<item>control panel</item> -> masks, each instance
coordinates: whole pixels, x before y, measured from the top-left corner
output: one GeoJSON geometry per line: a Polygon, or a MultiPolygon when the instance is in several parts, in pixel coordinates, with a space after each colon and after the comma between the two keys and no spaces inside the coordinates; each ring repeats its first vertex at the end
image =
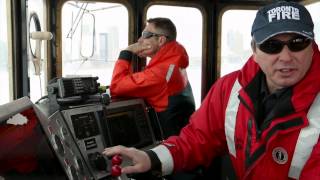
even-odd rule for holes
{"type": "MultiPolygon", "coordinates": [[[[142,99],[132,99],[110,102],[109,96],[98,93],[97,78],[90,77],[86,78],[61,78],[52,83],[48,87],[48,98],[41,99],[36,105],[40,122],[47,137],[66,174],[70,180],[95,179],[93,180],[107,179],[119,174],[119,163],[115,163],[110,160],[101,154],[106,147],[118,145],[122,145],[130,147],[143,148],[157,144],[153,129],[151,120],[149,117],[148,109],[142,99]]],[[[124,160],[123,164],[129,164],[129,160],[124,160]]]]}
{"type": "Polygon", "coordinates": [[[103,106],[98,104],[94,105],[90,105],[82,107],[78,107],[60,111],[57,111],[51,115],[43,114],[45,111],[43,104],[38,105],[38,110],[39,108],[44,118],[40,118],[41,124],[62,166],[70,180],[85,179],[101,179],[111,175],[111,171],[110,160],[104,157],[101,153],[106,146],[103,134],[103,130],[104,126],[100,123],[104,114],[103,110],[103,106]]]}

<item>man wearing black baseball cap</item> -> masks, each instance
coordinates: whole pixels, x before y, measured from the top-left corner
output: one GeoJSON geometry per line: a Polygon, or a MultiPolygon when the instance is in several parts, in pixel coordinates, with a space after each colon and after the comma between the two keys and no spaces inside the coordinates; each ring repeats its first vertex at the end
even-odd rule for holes
{"type": "Polygon", "coordinates": [[[292,2],[279,1],[261,8],[257,13],[252,28],[252,47],[253,53],[241,70],[233,72],[221,78],[214,84],[200,107],[190,118],[190,122],[181,132],[179,136],[170,137],[160,145],[148,151],[141,151],[120,146],[105,149],[104,154],[108,155],[121,154],[133,159],[134,165],[122,168],[123,173],[143,172],[150,170],[156,174],[165,175],[175,171],[195,168],[200,165],[208,166],[213,158],[225,154],[229,154],[237,179],[320,179],[320,143],[319,139],[320,129],[320,53],[314,40],[313,23],[311,16],[305,7],[299,4],[292,2]]]}

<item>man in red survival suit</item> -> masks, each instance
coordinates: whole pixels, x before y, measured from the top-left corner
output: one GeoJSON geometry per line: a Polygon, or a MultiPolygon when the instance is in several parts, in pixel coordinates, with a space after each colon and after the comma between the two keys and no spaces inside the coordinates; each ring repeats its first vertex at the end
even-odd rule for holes
{"type": "Polygon", "coordinates": [[[170,19],[166,18],[154,18],[148,20],[141,36],[136,43],[130,45],[124,50],[120,52],[119,58],[114,68],[112,79],[110,86],[111,97],[136,97],[145,99],[155,110],[160,122],[164,137],[166,138],[172,135],[178,135],[182,127],[186,125],[190,116],[195,111],[195,105],[192,90],[188,80],[186,69],[189,65],[189,61],[187,53],[184,47],[176,41],[176,27],[170,19]],[[151,57],[150,61],[142,72],[131,72],[131,60],[134,55],[141,57],[151,57]]]}
{"type": "Polygon", "coordinates": [[[114,68],[110,89],[111,97],[136,97],[143,98],[154,108],[158,115],[163,131],[165,138],[169,136],[178,134],[183,126],[187,124],[189,116],[194,112],[195,108],[193,94],[187,76],[186,69],[189,63],[187,53],[184,47],[176,41],[176,30],[175,26],[170,19],[164,18],[154,18],[148,20],[146,26],[137,42],[129,46],[124,50],[120,52],[119,58],[114,68]],[[137,55],[140,57],[151,57],[150,61],[143,71],[133,73],[130,66],[133,55],[137,55]]]}

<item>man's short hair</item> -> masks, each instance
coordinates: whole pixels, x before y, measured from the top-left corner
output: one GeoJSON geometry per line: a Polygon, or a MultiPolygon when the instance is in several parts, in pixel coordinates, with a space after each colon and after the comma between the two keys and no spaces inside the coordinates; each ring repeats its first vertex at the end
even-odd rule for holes
{"type": "Polygon", "coordinates": [[[156,29],[162,31],[160,32],[167,36],[167,38],[169,41],[174,40],[176,40],[177,32],[176,33],[176,28],[174,24],[169,18],[158,17],[156,18],[151,18],[147,20],[147,23],[152,24],[154,25],[156,29]]]}

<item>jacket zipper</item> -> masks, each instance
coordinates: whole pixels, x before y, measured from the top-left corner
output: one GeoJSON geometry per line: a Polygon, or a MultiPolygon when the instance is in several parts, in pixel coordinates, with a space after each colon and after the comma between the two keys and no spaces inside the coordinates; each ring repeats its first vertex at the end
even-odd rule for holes
{"type": "MultiPolygon", "coordinates": [[[[253,122],[250,121],[255,121],[254,114],[254,112],[253,111],[243,98],[239,95],[238,97],[240,101],[246,108],[250,113],[251,114],[251,118],[249,119],[249,123],[253,123],[253,122]]],[[[258,141],[259,140],[260,140],[262,132],[257,126],[257,123],[254,123],[255,126],[257,137],[256,135],[258,141]]],[[[251,127],[250,129],[252,128],[252,124],[250,127],[251,127]]]]}

